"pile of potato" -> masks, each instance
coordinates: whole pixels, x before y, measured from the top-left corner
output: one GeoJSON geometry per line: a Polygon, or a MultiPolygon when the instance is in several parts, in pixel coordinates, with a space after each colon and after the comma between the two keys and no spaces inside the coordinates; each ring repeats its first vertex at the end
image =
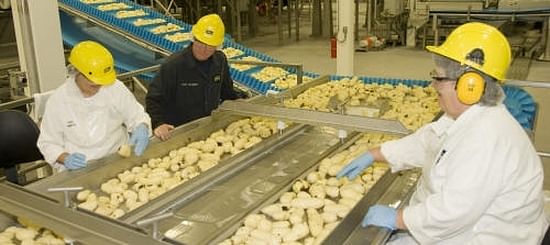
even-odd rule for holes
{"type": "Polygon", "coordinates": [[[260,70],[260,71],[253,74],[251,76],[255,78],[262,82],[267,82],[275,79],[279,77],[287,75],[288,73],[287,71],[279,67],[265,67],[260,70]]]}
{"type": "Polygon", "coordinates": [[[222,51],[226,56],[229,59],[242,55],[244,52],[241,50],[235,48],[229,47],[222,49],[222,51]]]}
{"type": "MultiPolygon", "coordinates": [[[[297,85],[297,75],[295,74],[290,74],[276,79],[274,83],[277,88],[282,89],[286,89],[291,88],[297,85]]],[[[306,76],[302,76],[302,82],[305,83],[310,81],[313,80],[311,77],[306,76]]]]}
{"type": "Polygon", "coordinates": [[[341,80],[330,82],[313,87],[303,92],[294,99],[288,99],[283,102],[285,106],[291,108],[301,108],[310,110],[323,111],[329,112],[331,109],[329,105],[332,99],[344,104],[354,106],[363,105],[376,107],[379,100],[387,100],[390,108],[379,117],[386,119],[395,119],[400,121],[407,129],[414,130],[431,121],[440,110],[437,98],[437,93],[431,86],[427,87],[422,87],[418,86],[410,87],[403,85],[394,86],[390,84],[366,84],[355,78],[345,78],[341,80]]]}
{"type": "Polygon", "coordinates": [[[18,221],[22,227],[14,226],[10,226],[0,233],[0,244],[5,245],[13,245],[17,244],[26,245],[63,245],[65,244],[64,240],[50,230],[34,225],[18,217],[18,221]]]}
{"type": "Polygon", "coordinates": [[[110,11],[117,10],[128,9],[132,7],[124,3],[111,3],[109,4],[105,4],[98,6],[98,10],[103,11],[110,11]]]}
{"type": "Polygon", "coordinates": [[[176,32],[178,33],[171,34],[167,34],[163,37],[173,42],[181,42],[191,40],[193,36],[190,32],[176,32]]]}
{"type": "Polygon", "coordinates": [[[175,24],[169,23],[168,24],[162,25],[160,25],[156,27],[151,29],[150,31],[155,34],[160,34],[170,32],[177,31],[181,30],[181,26],[175,24]]]}
{"type": "Polygon", "coordinates": [[[110,3],[114,1],[115,0],[79,0],[83,3],[88,4],[93,4],[106,3],[110,3]]]}
{"type": "MultiPolygon", "coordinates": [[[[257,66],[252,65],[236,64],[231,64],[231,67],[239,71],[244,71],[252,68],[257,66]]],[[[261,62],[262,60],[258,58],[251,56],[247,56],[242,58],[239,60],[250,61],[259,61],[261,62]]]]}
{"type": "Polygon", "coordinates": [[[125,10],[117,11],[115,15],[115,17],[120,19],[136,17],[144,16],[148,15],[144,10],[140,9],[136,10],[125,10]]]}
{"type": "Polygon", "coordinates": [[[84,190],[78,193],[76,197],[79,203],[78,207],[92,211],[115,219],[159,196],[165,192],[197,176],[218,164],[221,158],[227,155],[234,155],[260,142],[278,131],[276,120],[257,117],[253,117],[234,122],[225,128],[212,133],[207,139],[190,143],[183,147],[171,151],[166,157],[149,159],[148,162],[119,173],[116,177],[100,185],[101,193],[95,193],[90,190],[84,190]]]}
{"type": "Polygon", "coordinates": [[[166,22],[165,20],[161,18],[149,19],[141,18],[136,19],[138,20],[133,21],[133,23],[134,25],[139,27],[140,26],[144,26],[148,25],[164,23],[166,22]]]}
{"type": "Polygon", "coordinates": [[[389,168],[386,164],[376,163],[371,167],[367,168],[358,178],[349,181],[347,178],[335,179],[336,174],[347,164],[370,148],[380,145],[382,142],[394,139],[396,137],[380,134],[366,134],[349,148],[321,161],[317,170],[310,173],[303,179],[296,180],[291,189],[280,196],[276,203],[263,207],[258,214],[249,214],[244,220],[244,225],[239,228],[233,236],[220,243],[224,245],[249,244],[320,244],[362,198],[368,191],[389,168]]]}

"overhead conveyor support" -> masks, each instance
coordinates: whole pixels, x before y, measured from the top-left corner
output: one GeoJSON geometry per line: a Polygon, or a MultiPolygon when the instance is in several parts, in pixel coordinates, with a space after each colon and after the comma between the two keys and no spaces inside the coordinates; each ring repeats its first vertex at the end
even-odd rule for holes
{"type": "Polygon", "coordinates": [[[268,117],[313,125],[323,125],[335,127],[340,129],[344,129],[361,132],[374,131],[393,134],[406,135],[410,133],[399,121],[393,120],[388,120],[348,115],[342,115],[326,112],[302,110],[269,105],[264,105],[252,104],[241,101],[224,101],[218,110],[223,111],[229,111],[235,114],[242,115],[248,115],[268,117]]]}

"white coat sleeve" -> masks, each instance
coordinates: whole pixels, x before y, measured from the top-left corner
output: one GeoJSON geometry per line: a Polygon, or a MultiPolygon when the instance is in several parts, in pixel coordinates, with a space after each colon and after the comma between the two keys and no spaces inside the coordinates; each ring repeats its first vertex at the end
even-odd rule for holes
{"type": "Polygon", "coordinates": [[[61,113],[68,113],[62,109],[63,104],[58,96],[52,95],[48,101],[42,119],[39,137],[37,141],[37,145],[45,160],[47,162],[53,166],[56,163],[58,156],[65,152],[63,127],[66,127],[61,119],[61,113]]]}
{"type": "Polygon", "coordinates": [[[417,167],[422,167],[425,163],[432,163],[435,153],[440,148],[441,136],[447,127],[453,122],[451,118],[443,117],[435,122],[426,125],[417,130],[416,132],[401,139],[387,142],[381,145],[381,152],[391,166],[392,172],[396,172],[402,170],[417,167]]]}
{"type": "Polygon", "coordinates": [[[146,124],[149,130],[149,135],[151,135],[151,120],[149,116],[145,111],[142,105],[137,101],[135,97],[128,89],[123,83],[117,80],[115,84],[116,88],[117,99],[116,106],[118,112],[121,113],[124,123],[128,129],[129,133],[133,131],[135,127],[142,123],[146,124]]]}
{"type": "Polygon", "coordinates": [[[464,138],[462,142],[451,149],[447,149],[447,152],[432,169],[430,176],[435,192],[427,197],[425,201],[406,207],[403,213],[404,223],[411,233],[420,244],[433,244],[473,229],[476,223],[497,195],[502,185],[503,177],[503,166],[497,166],[506,161],[506,155],[495,151],[499,146],[495,144],[489,144],[479,138],[489,137],[478,131],[478,137],[464,138]]]}

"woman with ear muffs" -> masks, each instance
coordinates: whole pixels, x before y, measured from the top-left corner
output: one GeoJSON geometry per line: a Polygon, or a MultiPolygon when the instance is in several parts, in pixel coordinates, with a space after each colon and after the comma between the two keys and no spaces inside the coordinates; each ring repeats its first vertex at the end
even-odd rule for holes
{"type": "Polygon", "coordinates": [[[435,69],[431,74],[433,79],[432,86],[437,90],[440,105],[445,115],[408,136],[398,140],[387,142],[354,160],[340,171],[337,177],[355,178],[375,161],[389,162],[393,172],[416,167],[422,168],[423,174],[408,205],[398,210],[387,206],[377,205],[370,207],[362,223],[364,227],[372,225],[399,231],[390,238],[389,244],[540,244],[548,226],[543,211],[543,172],[540,160],[527,134],[502,103],[504,95],[501,85],[511,61],[510,46],[505,36],[494,27],[480,23],[467,23],[456,28],[441,46],[428,46],[427,50],[433,54],[435,69]]]}

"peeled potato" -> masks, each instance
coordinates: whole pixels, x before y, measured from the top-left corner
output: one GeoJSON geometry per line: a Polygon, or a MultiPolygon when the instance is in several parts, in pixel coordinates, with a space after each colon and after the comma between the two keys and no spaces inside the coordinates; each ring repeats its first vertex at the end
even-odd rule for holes
{"type": "Polygon", "coordinates": [[[130,145],[127,144],[123,144],[123,146],[122,144],[118,151],[118,154],[123,157],[130,157],[131,155],[131,150],[132,150],[130,145]]]}

